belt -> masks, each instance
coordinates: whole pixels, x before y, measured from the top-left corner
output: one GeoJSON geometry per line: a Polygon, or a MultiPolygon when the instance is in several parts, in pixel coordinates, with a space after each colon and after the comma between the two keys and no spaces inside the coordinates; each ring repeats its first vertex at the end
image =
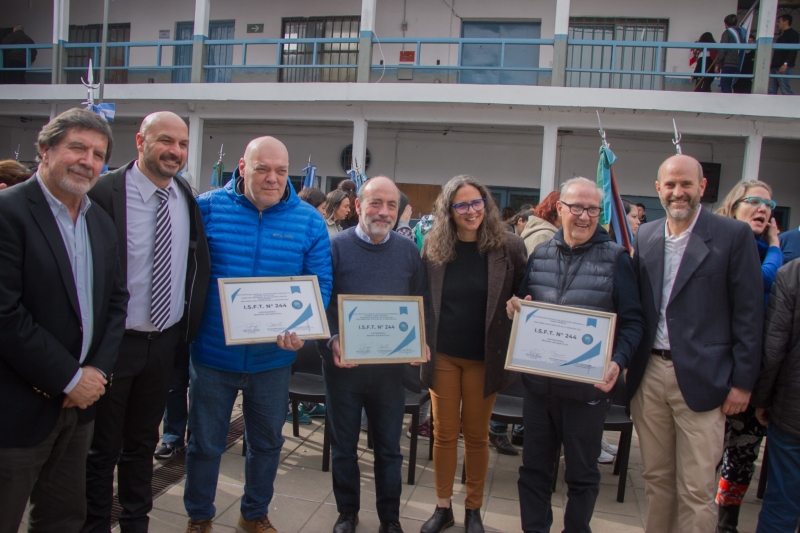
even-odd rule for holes
{"type": "Polygon", "coordinates": [[[143,338],[149,340],[153,340],[158,338],[171,329],[170,327],[166,330],[162,331],[141,331],[129,329],[125,329],[124,335],[132,337],[136,337],[143,338]]]}
{"type": "Polygon", "coordinates": [[[652,354],[659,356],[663,359],[666,360],[672,360],[671,351],[667,349],[657,349],[653,348],[651,351],[652,354]]]}

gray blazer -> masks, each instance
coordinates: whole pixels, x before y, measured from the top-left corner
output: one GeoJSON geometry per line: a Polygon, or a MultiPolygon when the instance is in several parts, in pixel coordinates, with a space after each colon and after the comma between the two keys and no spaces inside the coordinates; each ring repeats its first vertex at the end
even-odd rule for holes
{"type": "MultiPolygon", "coordinates": [[[[717,216],[701,208],[676,277],[666,312],[672,358],[679,387],[689,408],[698,413],[721,407],[732,386],[751,391],[757,379],[760,363],[764,308],[764,291],[758,251],[749,225],[734,219],[717,216]]],[[[632,398],[643,378],[655,337],[661,303],[664,270],[665,218],[642,225],[639,229],[634,244],[634,267],[637,274],[646,324],[643,340],[629,368],[627,389],[628,399],[632,398]]]]}

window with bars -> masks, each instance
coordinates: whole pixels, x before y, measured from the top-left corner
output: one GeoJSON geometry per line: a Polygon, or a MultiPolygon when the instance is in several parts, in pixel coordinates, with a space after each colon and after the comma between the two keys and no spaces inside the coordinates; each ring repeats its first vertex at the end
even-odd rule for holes
{"type": "MultiPolygon", "coordinates": [[[[76,84],[81,84],[81,77],[85,78],[89,59],[93,59],[94,81],[98,82],[100,74],[100,63],[95,61],[94,48],[68,48],[67,53],[67,67],[83,67],[83,70],[67,70],[67,83],[76,84]]],[[[91,24],[87,25],[69,25],[69,43],[102,43],[102,24],[91,24]]],[[[108,43],[119,42],[130,42],[130,23],[108,24],[108,43]]],[[[125,48],[106,48],[106,66],[125,66],[125,48]]],[[[105,83],[128,83],[128,71],[124,69],[117,70],[106,70],[105,83]]]]}
{"type": "MultiPolygon", "coordinates": [[[[314,44],[300,43],[294,44],[288,43],[282,46],[281,65],[313,65],[314,49],[316,45],[316,63],[320,65],[353,65],[353,67],[289,68],[280,69],[280,82],[355,82],[357,77],[358,43],[330,43],[314,44]]],[[[360,30],[360,16],[333,16],[331,17],[299,17],[282,19],[282,36],[287,39],[314,38],[358,38],[360,30]]]]}
{"type": "MultiPolygon", "coordinates": [[[[658,48],[618,46],[614,55],[611,46],[589,45],[568,45],[567,68],[627,71],[653,71],[664,72],[666,65],[666,53],[662,52],[659,57],[658,48]]],[[[607,40],[618,40],[652,42],[663,42],[667,41],[668,19],[648,19],[605,17],[570,17],[569,39],[602,41],[607,40]]],[[[627,74],[592,72],[571,72],[567,71],[567,86],[580,87],[619,88],[658,90],[663,89],[663,76],[644,74],[627,74]]]]}

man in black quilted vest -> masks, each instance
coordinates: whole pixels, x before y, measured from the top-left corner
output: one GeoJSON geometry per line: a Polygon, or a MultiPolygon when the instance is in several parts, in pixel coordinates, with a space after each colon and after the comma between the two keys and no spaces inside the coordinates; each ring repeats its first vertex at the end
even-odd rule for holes
{"type": "Polygon", "coordinates": [[[591,180],[577,176],[562,184],[558,205],[562,226],[552,239],[537,246],[529,259],[527,271],[516,296],[508,302],[507,308],[510,318],[520,307],[518,298],[600,311],[617,313],[617,322],[613,353],[603,386],[529,374],[522,377],[525,388],[523,415],[525,430],[523,461],[518,482],[522,528],[526,532],[549,533],[552,522],[551,498],[554,466],[562,444],[566,463],[565,478],[568,488],[563,530],[568,533],[591,533],[589,525],[599,491],[600,473],[597,465],[606,413],[610,405],[610,396],[618,377],[633,357],[644,330],[645,323],[631,257],[622,246],[615,243],[598,223],[602,193],[591,180]]]}

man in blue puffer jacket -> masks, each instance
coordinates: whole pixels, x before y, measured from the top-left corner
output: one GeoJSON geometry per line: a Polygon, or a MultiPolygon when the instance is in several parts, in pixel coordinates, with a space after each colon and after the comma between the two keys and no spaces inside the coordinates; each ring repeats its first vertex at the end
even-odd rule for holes
{"type": "Polygon", "coordinates": [[[225,449],[231,411],[239,390],[243,391],[243,409],[248,446],[245,468],[245,485],[237,531],[244,533],[271,533],[276,531],[267,517],[283,441],[281,433],[285,419],[290,368],[303,342],[294,333],[278,338],[277,343],[226,346],[217,283],[218,278],[272,276],[317,275],[324,305],[328,304],[332,287],[331,251],[325,222],[315,208],[299,199],[288,180],[288,151],[281,142],[271,137],[261,137],[250,142],[231,180],[224,188],[202,194],[198,199],[211,255],[211,277],[202,322],[191,349],[189,429],[191,433],[186,459],[187,476],[184,503],[190,519],[187,531],[210,533],[215,511],[214,500],[221,456],[225,449]]]}

